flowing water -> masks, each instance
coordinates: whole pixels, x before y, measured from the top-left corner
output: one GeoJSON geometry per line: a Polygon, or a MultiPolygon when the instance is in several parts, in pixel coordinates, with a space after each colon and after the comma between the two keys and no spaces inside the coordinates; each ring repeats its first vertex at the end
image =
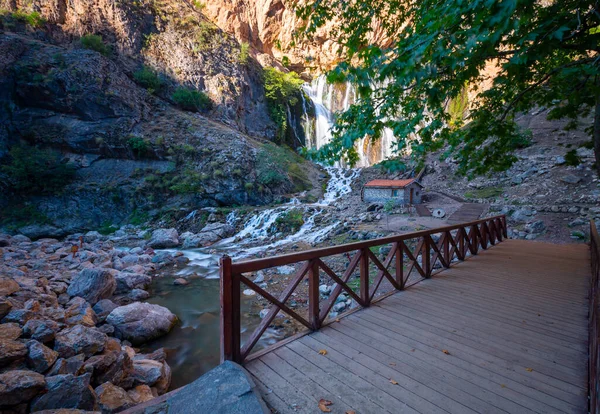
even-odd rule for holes
{"type": "MultiPolygon", "coordinates": [[[[345,111],[357,100],[356,88],[349,82],[341,84],[327,84],[325,75],[321,75],[313,80],[310,84],[305,84],[302,88],[313,104],[315,113],[314,118],[309,116],[309,112],[306,101],[304,104],[304,130],[307,147],[318,149],[330,142],[332,137],[331,131],[336,113],[345,111]]],[[[355,167],[367,167],[386,159],[393,155],[394,136],[392,130],[385,128],[381,137],[376,141],[366,138],[356,141],[355,146],[359,159],[355,167]]]]}
{"type": "MultiPolygon", "coordinates": [[[[240,259],[262,252],[301,241],[308,243],[316,243],[321,241],[340,223],[334,222],[322,227],[315,224],[315,220],[321,215],[340,197],[351,192],[351,184],[360,173],[359,169],[350,170],[331,167],[326,167],[330,177],[323,199],[314,204],[302,204],[295,200],[283,205],[259,211],[247,218],[238,234],[206,248],[180,250],[190,261],[187,266],[177,271],[176,276],[186,278],[190,284],[182,286],[174,285],[172,277],[158,277],[153,280],[152,295],[148,302],[166,307],[179,317],[180,323],[167,335],[147,345],[143,351],[164,347],[167,351],[167,360],[172,369],[172,390],[191,382],[219,364],[219,258],[226,253],[234,259],[240,259]],[[305,222],[297,232],[279,240],[269,232],[279,216],[291,209],[302,209],[305,222]]],[[[242,341],[247,338],[260,322],[259,309],[252,309],[251,300],[242,295],[242,341]]],[[[281,333],[268,329],[257,345],[256,350],[282,339],[281,333]]],[[[235,211],[227,215],[227,223],[234,225],[241,220],[235,211]]]]}

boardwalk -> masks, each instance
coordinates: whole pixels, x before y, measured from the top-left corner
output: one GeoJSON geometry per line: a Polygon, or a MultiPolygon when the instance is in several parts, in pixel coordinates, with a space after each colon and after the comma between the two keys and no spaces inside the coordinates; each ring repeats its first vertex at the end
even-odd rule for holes
{"type": "Polygon", "coordinates": [[[444,413],[501,412],[518,413],[587,412],[587,321],[590,268],[589,249],[586,245],[559,245],[511,240],[507,240],[412,287],[356,312],[318,331],[288,343],[244,364],[257,383],[266,402],[274,411],[282,413],[320,413],[317,402],[322,398],[332,401],[331,413],[384,413],[444,413]]]}

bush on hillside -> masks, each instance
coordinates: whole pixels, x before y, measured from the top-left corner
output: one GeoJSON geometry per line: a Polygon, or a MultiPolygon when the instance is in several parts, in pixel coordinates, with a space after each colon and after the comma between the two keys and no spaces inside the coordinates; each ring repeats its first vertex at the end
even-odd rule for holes
{"type": "Polygon", "coordinates": [[[55,193],[71,182],[74,176],[74,167],[66,163],[63,163],[61,155],[58,151],[50,149],[43,149],[26,144],[20,144],[14,146],[10,149],[7,164],[0,166],[0,172],[4,173],[8,178],[8,183],[10,188],[19,193],[28,194],[42,194],[55,193]]]}
{"type": "Polygon", "coordinates": [[[134,78],[137,83],[148,90],[151,94],[159,91],[162,85],[162,82],[158,75],[156,71],[149,67],[144,65],[142,68],[134,73],[134,78]]]}
{"type": "Polygon", "coordinates": [[[93,50],[105,56],[110,55],[111,51],[110,46],[106,45],[103,40],[102,36],[96,35],[86,35],[80,38],[80,42],[83,47],[90,50],[93,50]]]}
{"type": "Polygon", "coordinates": [[[212,107],[212,102],[209,97],[205,93],[192,89],[183,88],[179,88],[173,93],[172,98],[175,103],[183,109],[190,111],[209,111],[212,107]]]}

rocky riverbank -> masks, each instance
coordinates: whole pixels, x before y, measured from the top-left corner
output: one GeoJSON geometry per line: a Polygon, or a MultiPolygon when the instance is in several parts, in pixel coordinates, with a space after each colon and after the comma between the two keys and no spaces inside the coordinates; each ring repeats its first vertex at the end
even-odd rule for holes
{"type": "Polygon", "coordinates": [[[62,241],[47,238],[33,241],[22,235],[0,237],[0,368],[0,411],[17,413],[68,408],[111,413],[153,398],[168,391],[171,380],[171,372],[163,349],[144,355],[133,348],[169,332],[177,322],[177,317],[164,307],[139,302],[149,297],[147,290],[155,270],[166,263],[185,262],[185,258],[157,254],[150,248],[117,249],[112,241],[101,240],[99,233],[91,232],[80,237],[74,236],[62,241]]]}

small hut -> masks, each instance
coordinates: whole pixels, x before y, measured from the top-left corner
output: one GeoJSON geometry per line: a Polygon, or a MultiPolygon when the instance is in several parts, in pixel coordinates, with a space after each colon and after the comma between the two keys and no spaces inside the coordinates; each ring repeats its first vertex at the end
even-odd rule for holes
{"type": "Polygon", "coordinates": [[[379,202],[384,203],[390,200],[394,200],[399,205],[412,205],[421,203],[423,186],[414,178],[413,179],[393,180],[378,179],[370,181],[364,185],[361,195],[361,199],[365,202],[379,202]]]}

